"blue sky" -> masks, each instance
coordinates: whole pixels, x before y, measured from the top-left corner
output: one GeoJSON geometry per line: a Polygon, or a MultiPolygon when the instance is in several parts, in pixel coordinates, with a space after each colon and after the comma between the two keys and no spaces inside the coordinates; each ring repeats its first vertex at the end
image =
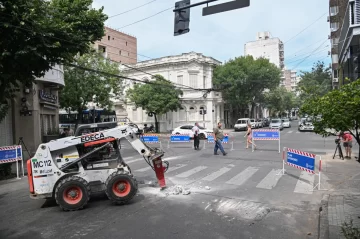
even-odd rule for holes
{"type": "MultiPolygon", "coordinates": [[[[266,0],[250,0],[250,7],[202,17],[202,6],[191,8],[190,32],[180,36],[173,36],[174,14],[171,8],[151,18],[129,26],[125,26],[175,6],[175,0],[94,0],[93,7],[97,8],[104,6],[105,13],[112,16],[148,3],[150,3],[142,7],[109,19],[106,25],[137,37],[139,54],[154,58],[170,55],[174,55],[192,51],[199,52],[217,59],[221,61],[225,61],[238,56],[242,56],[244,52],[244,44],[249,41],[254,41],[258,31],[270,31],[273,37],[279,37],[285,44],[285,64],[287,69],[310,70],[314,62],[321,60],[328,64],[332,61],[328,53],[330,46],[330,41],[326,39],[331,32],[327,20],[329,0],[276,0],[272,1],[266,0]]],[[[219,0],[211,5],[231,1],[229,0],[219,0]]],[[[138,61],[149,59],[138,55],[138,61]]],[[[204,0],[191,0],[192,4],[204,0]]]]}

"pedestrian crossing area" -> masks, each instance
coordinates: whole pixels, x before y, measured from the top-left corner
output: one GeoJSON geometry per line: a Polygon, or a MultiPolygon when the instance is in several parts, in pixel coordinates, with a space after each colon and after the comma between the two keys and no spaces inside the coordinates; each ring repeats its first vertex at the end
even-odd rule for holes
{"type": "MultiPolygon", "coordinates": [[[[223,187],[226,185],[237,188],[246,187],[250,186],[260,190],[272,190],[278,188],[281,181],[283,181],[282,188],[286,185],[287,191],[297,194],[302,194],[309,195],[314,193],[313,188],[318,182],[318,176],[304,171],[293,169],[289,175],[286,173],[282,175],[282,169],[276,169],[256,167],[252,166],[244,167],[240,165],[227,166],[218,168],[202,165],[198,165],[194,166],[189,164],[182,163],[171,165],[165,174],[166,178],[176,181],[178,183],[182,182],[187,183],[190,181],[199,182],[204,182],[204,184],[218,185],[218,186],[223,187]]],[[[141,176],[145,172],[151,172],[151,168],[147,165],[146,167],[134,170],[135,176],[141,176]]],[[[322,184],[327,182],[322,182],[322,184]]]]}

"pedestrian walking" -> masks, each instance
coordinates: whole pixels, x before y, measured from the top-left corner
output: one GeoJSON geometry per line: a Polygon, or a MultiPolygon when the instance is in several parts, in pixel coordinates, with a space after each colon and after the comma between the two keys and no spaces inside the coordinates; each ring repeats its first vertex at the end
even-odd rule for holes
{"type": "Polygon", "coordinates": [[[198,123],[195,123],[195,125],[192,129],[193,136],[194,140],[194,148],[195,150],[199,150],[200,139],[199,138],[199,130],[200,130],[198,126],[198,123]]]}
{"type": "Polygon", "coordinates": [[[251,125],[249,122],[247,125],[247,132],[244,137],[247,137],[247,141],[246,148],[247,149],[249,148],[249,144],[255,145],[254,146],[256,149],[256,145],[252,142],[252,132],[251,125]]]}
{"type": "Polygon", "coordinates": [[[224,156],[228,154],[224,151],[224,149],[222,145],[222,141],[224,138],[224,136],[222,128],[221,129],[222,125],[220,121],[215,129],[214,127],[214,132],[213,130],[214,136],[215,145],[214,150],[214,155],[218,155],[217,151],[218,151],[219,148],[220,150],[224,156]]]}
{"type": "Polygon", "coordinates": [[[352,135],[349,133],[347,133],[341,132],[340,135],[342,137],[343,141],[343,145],[345,149],[346,154],[345,158],[347,158],[351,159],[351,157],[352,151],[351,153],[352,147],[352,135]]]}

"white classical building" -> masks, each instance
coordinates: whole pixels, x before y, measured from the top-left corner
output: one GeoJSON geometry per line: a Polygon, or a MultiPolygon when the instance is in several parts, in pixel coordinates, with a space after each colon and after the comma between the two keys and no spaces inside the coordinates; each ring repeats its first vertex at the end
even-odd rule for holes
{"type": "MultiPolygon", "coordinates": [[[[189,86],[193,88],[208,89],[213,87],[212,81],[213,73],[213,68],[217,65],[221,64],[221,62],[211,57],[204,56],[200,53],[192,52],[174,56],[169,56],[141,62],[131,66],[132,68],[124,68],[122,73],[128,77],[144,81],[151,81],[151,75],[160,74],[166,79],[176,84],[181,85],[189,86]]],[[[182,89],[184,93],[181,98],[182,108],[176,112],[169,112],[166,114],[158,117],[160,124],[160,131],[164,132],[168,132],[179,126],[199,122],[201,126],[212,129],[218,121],[223,121],[224,115],[224,105],[222,100],[221,93],[212,91],[204,97],[205,91],[199,91],[182,89]],[[207,113],[204,115],[200,115],[200,109],[204,109],[207,113]]],[[[148,116],[146,111],[141,108],[137,108],[133,103],[129,103],[125,104],[121,102],[116,102],[115,107],[118,119],[120,119],[126,116],[133,122],[141,126],[144,124],[154,124],[154,118],[148,116]]],[[[135,83],[132,81],[128,80],[128,87],[132,87],[135,83]]]]}

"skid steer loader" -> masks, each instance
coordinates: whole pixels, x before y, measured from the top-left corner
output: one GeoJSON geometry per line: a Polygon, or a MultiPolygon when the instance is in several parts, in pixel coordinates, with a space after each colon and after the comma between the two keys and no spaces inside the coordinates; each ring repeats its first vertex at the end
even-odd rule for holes
{"type": "Polygon", "coordinates": [[[130,127],[126,125],[98,132],[73,137],[68,137],[48,142],[39,146],[34,157],[27,161],[28,179],[30,191],[30,197],[35,199],[42,198],[54,198],[59,206],[66,211],[78,210],[84,207],[87,203],[92,193],[105,191],[109,199],[116,204],[124,204],[131,200],[136,194],[138,187],[137,182],[132,174],[129,166],[125,163],[120,154],[119,143],[121,138],[126,138],[137,152],[144,157],[145,161],[152,167],[151,160],[160,160],[164,154],[162,150],[150,147],[145,144],[137,137],[130,127]]]}

